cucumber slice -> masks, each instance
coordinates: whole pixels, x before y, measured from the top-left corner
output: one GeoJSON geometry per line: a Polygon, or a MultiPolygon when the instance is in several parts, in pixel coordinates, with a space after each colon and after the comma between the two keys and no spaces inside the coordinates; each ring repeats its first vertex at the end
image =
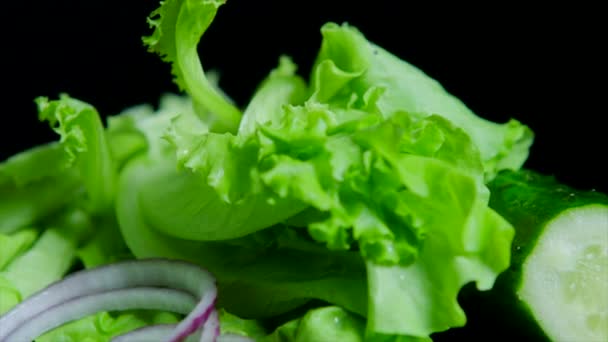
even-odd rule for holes
{"type": "Polygon", "coordinates": [[[490,206],[514,225],[516,230],[513,246],[511,266],[499,279],[491,294],[495,297],[494,302],[503,306],[500,310],[519,317],[521,329],[541,330],[548,339],[555,341],[608,341],[608,196],[594,191],[579,191],[558,183],[554,178],[527,171],[503,172],[489,186],[492,194],[490,206]]]}
{"type": "Polygon", "coordinates": [[[532,313],[548,337],[556,341],[608,341],[608,206],[590,205],[564,211],[548,223],[536,243],[522,267],[522,281],[517,294],[522,301],[526,302],[532,313]]]}

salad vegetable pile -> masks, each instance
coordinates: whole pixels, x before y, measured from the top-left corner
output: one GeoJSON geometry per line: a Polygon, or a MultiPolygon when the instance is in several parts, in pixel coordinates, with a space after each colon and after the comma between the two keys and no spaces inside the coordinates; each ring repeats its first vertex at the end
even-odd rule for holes
{"type": "Polygon", "coordinates": [[[309,78],[300,76],[292,60],[286,55],[259,85],[245,108],[238,108],[200,64],[197,45],[225,0],[165,0],[150,16],[151,34],[142,40],[147,48],[170,64],[175,81],[184,94],[162,96],[158,108],[147,104],[131,107],[103,122],[95,107],[65,94],[56,99],[36,98],[40,120],[47,122],[61,139],[18,153],[0,165],[0,341],[250,341],[427,341],[435,334],[466,325],[467,318],[457,299],[465,285],[472,283],[496,302],[497,310],[510,310],[541,337],[556,340],[605,340],[608,336],[607,292],[608,256],[608,197],[602,193],[577,191],[530,170],[522,170],[534,137],[532,130],[516,120],[498,124],[478,116],[424,72],[366,39],[364,34],[349,24],[326,23],[321,29],[323,39],[309,78]]]}

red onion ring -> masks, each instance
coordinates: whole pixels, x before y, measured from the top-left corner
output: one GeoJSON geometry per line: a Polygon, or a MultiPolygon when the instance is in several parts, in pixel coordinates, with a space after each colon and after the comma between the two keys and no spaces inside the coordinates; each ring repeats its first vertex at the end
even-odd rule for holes
{"type": "Polygon", "coordinates": [[[74,273],[31,296],[8,312],[0,318],[0,342],[31,340],[49,330],[68,322],[99,311],[134,309],[157,309],[184,313],[196,302],[192,297],[201,300],[181,323],[176,326],[168,341],[180,341],[202,327],[207,321],[214,310],[217,293],[214,276],[194,264],[164,259],[145,259],[120,262],[74,273]]]}

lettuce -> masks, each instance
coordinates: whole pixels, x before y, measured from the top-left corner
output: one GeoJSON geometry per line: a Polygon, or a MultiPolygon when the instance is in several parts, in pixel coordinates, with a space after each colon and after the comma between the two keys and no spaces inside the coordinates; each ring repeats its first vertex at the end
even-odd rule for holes
{"type": "Polygon", "coordinates": [[[0,234],[0,271],[16,257],[29,248],[37,238],[38,233],[35,229],[29,228],[31,229],[24,229],[12,234],[0,234]]]}
{"type": "MultiPolygon", "coordinates": [[[[334,300],[356,312],[365,312],[365,292],[366,288],[364,266],[356,253],[347,251],[340,253],[334,253],[317,247],[291,230],[280,229],[263,244],[255,243],[256,237],[250,236],[243,240],[233,239],[218,241],[197,241],[182,239],[168,235],[142,213],[139,189],[148,184],[160,184],[151,181],[156,179],[166,183],[168,178],[177,182],[182,177],[173,166],[157,166],[142,159],[133,161],[122,175],[117,203],[117,215],[123,237],[132,252],[139,258],[162,257],[192,261],[205,267],[217,277],[220,290],[223,294],[219,302],[230,311],[245,318],[259,318],[268,317],[285,312],[305,303],[312,297],[328,301],[334,300]]],[[[205,192],[191,187],[201,196],[212,192],[208,187],[205,192]]],[[[213,217],[214,211],[206,214],[213,217]]]]}
{"type": "MultiPolygon", "coordinates": [[[[90,235],[93,228],[88,216],[80,210],[74,209],[50,218],[43,224],[45,228],[37,240],[32,243],[22,246],[23,250],[13,256],[0,271],[0,314],[4,313],[24,299],[54,282],[63,278],[69,271],[75,263],[78,246],[90,235]]],[[[21,232],[27,233],[28,229],[12,235],[12,242],[18,242],[17,238],[21,232]]]]}
{"type": "MultiPolygon", "coordinates": [[[[166,0],[148,19],[154,32],[143,40],[148,48],[171,64],[176,83],[187,95],[163,95],[158,108],[143,104],[109,117],[106,126],[93,106],[63,94],[58,100],[37,99],[40,116],[61,136],[60,141],[25,152],[0,164],[0,244],[14,240],[15,247],[0,253],[0,265],[8,265],[0,293],[14,304],[33,291],[26,283],[39,277],[37,288],[63,276],[77,258],[87,268],[127,258],[165,257],[192,261],[211,271],[218,281],[223,332],[245,335],[267,341],[332,340],[427,341],[431,334],[466,324],[466,317],[456,299],[463,285],[474,281],[479,289],[491,289],[497,276],[509,266],[513,227],[488,206],[490,192],[485,183],[502,169],[519,169],[526,159],[534,134],[515,119],[501,125],[479,117],[427,75],[366,39],[355,27],[330,23],[322,27],[323,40],[308,81],[297,73],[297,67],[288,56],[280,56],[278,66],[263,80],[241,112],[200,65],[197,46],[224,0],[166,0]],[[75,211],[83,212],[88,222],[84,228],[47,248],[53,256],[35,262],[37,268],[60,259],[64,261],[38,274],[14,274],[15,267],[26,268],[20,259],[39,250],[60,227],[50,225],[50,218],[75,211]],[[11,232],[28,227],[43,227],[40,239],[35,236],[11,232]]],[[[106,340],[121,332],[157,321],[156,316],[139,317],[139,313],[103,313],[65,325],[39,340],[106,340]]]]}
{"type": "MultiPolygon", "coordinates": [[[[127,244],[138,257],[163,256],[196,261],[214,272],[225,287],[239,293],[260,294],[277,285],[292,302],[317,298],[367,316],[367,329],[374,333],[423,337],[465,323],[465,317],[455,298],[463,285],[474,280],[482,290],[491,287],[497,275],[508,266],[513,228],[487,206],[490,193],[483,182],[501,167],[518,167],[525,160],[531,137],[528,128],[516,122],[500,125],[480,119],[426,76],[386,52],[375,54],[361,34],[349,27],[329,24],[323,28],[324,40],[309,86],[296,73],[296,67],[286,56],[261,84],[244,111],[237,131],[213,129],[216,105],[197,97],[192,107],[209,111],[204,115],[178,110],[166,123],[165,131],[155,133],[166,141],[160,159],[147,152],[133,160],[122,175],[118,198],[118,219],[127,244]],[[270,242],[262,251],[230,248],[241,239],[263,232],[270,227],[295,232],[316,253],[329,257],[343,253],[358,254],[354,261],[359,292],[367,291],[367,303],[361,305],[350,296],[329,295],[320,283],[308,282],[306,294],[280,281],[293,277],[287,269],[298,270],[306,279],[318,273],[290,260],[284,253],[309,253],[308,247],[295,249],[270,242]],[[494,140],[478,144],[486,131],[494,140]],[[272,283],[259,270],[272,270],[272,283]],[[282,258],[280,266],[264,258],[282,258]]],[[[164,28],[164,47],[194,42],[179,41],[183,17],[169,14],[190,10],[190,2],[163,2],[154,35],[164,28]]],[[[268,298],[246,309],[228,306],[231,310],[255,318],[277,314],[292,307],[284,298],[268,298]]],[[[179,85],[182,66],[177,53],[168,55],[179,85]]],[[[192,6],[208,6],[210,12],[217,11],[217,2],[202,2],[192,6]]],[[[207,27],[210,14],[201,17],[201,27],[207,27]]],[[[224,298],[242,298],[232,292],[224,298]]]]}
{"type": "Polygon", "coordinates": [[[10,233],[18,230],[30,227],[34,224],[62,210],[77,196],[82,186],[78,172],[68,162],[68,158],[63,148],[57,143],[53,142],[45,145],[41,145],[13,156],[0,164],[0,224],[0,233],[10,233]]]}
{"type": "Polygon", "coordinates": [[[533,133],[528,127],[513,119],[505,124],[494,123],[475,115],[464,103],[444,90],[442,86],[419,69],[402,60],[366,39],[357,29],[346,24],[340,26],[334,23],[328,23],[321,28],[323,40],[312,75],[314,98],[319,101],[340,108],[347,106],[359,106],[370,99],[374,99],[373,103],[384,116],[390,116],[399,111],[407,111],[411,116],[422,117],[435,114],[440,115],[466,131],[480,151],[487,177],[491,180],[501,169],[519,169],[528,157],[528,152],[533,140],[533,133]]]}
{"type": "Polygon", "coordinates": [[[275,330],[272,334],[262,337],[259,341],[266,342],[297,341],[318,341],[323,340],[332,341],[361,342],[365,341],[365,322],[363,318],[352,314],[339,307],[323,307],[311,310],[301,317],[297,318],[282,325],[275,330]]]}
{"type": "Polygon", "coordinates": [[[178,319],[177,315],[161,312],[151,312],[135,311],[115,314],[104,312],[79,320],[69,323],[59,328],[49,332],[38,338],[35,342],[110,342],[114,337],[145,326],[156,324],[170,324],[177,323],[178,319]]]}
{"type": "Polygon", "coordinates": [[[36,100],[40,120],[47,121],[61,137],[60,141],[68,157],[68,164],[74,163],[78,169],[88,195],[87,204],[90,208],[89,212],[98,213],[110,208],[114,197],[116,176],[105,135],[104,129],[97,111],[89,104],[72,98],[64,94],[58,100],[50,101],[46,97],[41,97],[36,100]]]}
{"type": "Polygon", "coordinates": [[[240,111],[233,105],[227,101],[225,96],[212,85],[206,76],[199,60],[197,48],[199,40],[214,19],[219,7],[224,4],[226,0],[197,1],[185,0],[168,0],[161,3],[160,7],[154,11],[148,20],[150,25],[154,30],[153,34],[143,39],[150,52],[154,52],[162,56],[164,60],[171,63],[176,84],[191,96],[198,115],[217,130],[234,131],[238,125],[240,118],[240,111]],[[214,116],[208,115],[210,110],[214,116]]]}

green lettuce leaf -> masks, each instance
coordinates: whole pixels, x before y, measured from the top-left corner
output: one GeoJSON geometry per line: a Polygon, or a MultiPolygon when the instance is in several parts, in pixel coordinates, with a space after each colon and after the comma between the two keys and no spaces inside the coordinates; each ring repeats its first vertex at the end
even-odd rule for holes
{"type": "Polygon", "coordinates": [[[130,252],[123,239],[114,217],[104,219],[102,222],[96,222],[96,229],[92,237],[76,251],[76,255],[85,268],[91,268],[128,259],[133,259],[134,257],[130,252]]]}
{"type": "Polygon", "coordinates": [[[174,119],[179,116],[185,124],[198,131],[206,133],[209,129],[206,125],[196,118],[192,101],[189,97],[172,94],[164,94],[160,99],[157,111],[151,106],[146,104],[131,107],[114,116],[108,117],[108,142],[114,159],[120,170],[126,166],[130,160],[135,159],[141,155],[146,155],[149,160],[163,161],[167,155],[173,153],[171,146],[163,137],[166,133],[174,119]]]}
{"type": "Polygon", "coordinates": [[[218,285],[222,295],[219,299],[219,304],[230,312],[244,318],[270,317],[302,305],[312,298],[335,302],[353,311],[362,313],[366,312],[366,295],[365,266],[356,252],[333,253],[327,250],[309,247],[310,243],[299,243],[297,248],[289,248],[293,241],[290,235],[277,239],[280,243],[263,249],[257,244],[244,245],[232,240],[200,242],[176,238],[166,234],[157,228],[157,222],[148,219],[142,212],[141,190],[153,185],[162,190],[168,181],[179,177],[178,171],[170,163],[164,166],[152,163],[143,156],[130,163],[121,176],[117,201],[117,215],[123,238],[135,256],[139,258],[156,257],[174,258],[194,262],[208,269],[218,280],[218,285]]]}
{"type": "Polygon", "coordinates": [[[60,99],[51,101],[44,97],[39,97],[36,101],[38,108],[40,120],[48,121],[51,126],[61,137],[61,143],[68,156],[68,163],[74,163],[78,169],[87,192],[88,210],[93,213],[101,213],[110,209],[114,200],[116,180],[116,172],[106,138],[104,128],[98,113],[93,106],[63,94],[60,99]]]}
{"type": "MultiPolygon", "coordinates": [[[[213,273],[218,282],[223,333],[234,333],[271,341],[341,340],[348,341],[428,341],[430,334],[465,324],[466,318],[457,301],[458,291],[470,281],[483,291],[492,287],[497,275],[508,267],[513,227],[488,207],[489,191],[484,183],[502,168],[520,168],[527,157],[533,133],[514,119],[504,125],[482,119],[421,71],[370,42],[352,26],[328,24],[322,28],[323,42],[312,72],[310,87],[296,72],[296,65],[285,56],[257,89],[242,114],[203,70],[196,47],[224,0],[166,0],[148,19],[155,31],[143,43],[171,64],[176,83],[189,96],[164,96],[157,110],[148,105],[133,107],[109,119],[107,130],[94,107],[63,94],[58,100],[37,99],[39,114],[61,137],[60,142],[29,151],[0,164],[0,234],[26,227],[45,228],[37,242],[23,233],[0,235],[16,245],[0,253],[0,312],[5,311],[34,292],[65,275],[79,258],[87,269],[125,258],[165,257],[195,262],[213,273]],[[268,334],[260,321],[306,308],[318,301],[328,306],[312,309],[268,334]]],[[[176,322],[176,315],[131,313],[102,313],[73,322],[47,334],[39,341],[108,340],[113,336],[153,322],[176,322]]]]}
{"type": "Polygon", "coordinates": [[[513,237],[513,227],[496,213],[487,208],[487,199],[480,199],[470,181],[460,175],[441,173],[434,176],[442,176],[448,179],[462,177],[458,186],[450,185],[452,194],[436,192],[431,197],[442,196],[426,203],[409,203],[410,207],[420,205],[420,209],[430,212],[425,226],[428,230],[428,236],[417,261],[408,267],[400,266],[386,266],[368,262],[367,269],[370,292],[369,313],[369,326],[372,330],[386,334],[401,334],[422,337],[454,327],[463,326],[466,322],[466,318],[457,301],[458,292],[467,283],[475,281],[479,290],[487,290],[492,287],[496,278],[509,264],[509,247],[513,237]],[[449,201],[458,202],[462,207],[460,211],[455,211],[449,201]],[[436,201],[441,199],[446,202],[436,201]]]}
{"type": "Polygon", "coordinates": [[[10,264],[13,260],[17,258],[33,244],[38,234],[37,230],[33,229],[25,229],[18,232],[10,234],[0,234],[0,315],[7,311],[21,301],[22,297],[20,292],[6,276],[7,275],[6,266],[10,264]]]}
{"type": "Polygon", "coordinates": [[[341,26],[333,23],[328,23],[322,27],[323,41],[312,74],[313,99],[317,101],[341,108],[348,106],[357,108],[367,99],[376,98],[374,105],[385,117],[391,117],[395,112],[404,111],[420,117],[436,114],[444,117],[466,132],[480,150],[487,178],[491,180],[500,169],[519,169],[528,157],[529,148],[533,140],[533,132],[515,119],[503,124],[494,123],[477,116],[461,101],[449,93],[435,80],[426,75],[423,71],[402,60],[369,41],[354,27],[345,24],[341,26]]]}
{"type": "MultiPolygon", "coordinates": [[[[288,199],[304,203],[321,214],[299,219],[307,223],[310,236],[327,247],[323,255],[332,256],[340,250],[357,249],[367,262],[369,306],[367,312],[359,305],[353,306],[352,297],[327,296],[323,289],[309,285],[309,298],[322,299],[367,315],[370,329],[375,333],[425,337],[434,332],[463,324],[464,316],[456,300],[459,289],[467,282],[476,281],[479,288],[489,288],[498,274],[508,266],[512,228],[487,207],[488,191],[484,184],[483,168],[479,152],[464,132],[438,115],[417,119],[402,112],[386,119],[373,114],[365,115],[357,111],[332,112],[326,106],[307,104],[302,106],[287,106],[275,119],[258,126],[256,134],[244,138],[208,132],[198,136],[222,137],[224,144],[207,145],[200,156],[194,151],[186,162],[190,169],[175,169],[175,160],[167,159],[164,163],[143,159],[133,162],[123,175],[118,205],[122,231],[127,243],[137,256],[159,256],[183,258],[202,264],[216,274],[220,281],[239,281],[238,292],[243,295],[242,283],[264,284],[269,272],[277,277],[273,281],[283,293],[293,298],[301,298],[299,291],[289,291],[285,282],[294,275],[280,270],[285,267],[302,274],[313,275],[296,262],[291,264],[284,250],[272,250],[267,254],[241,248],[235,251],[229,242],[195,244],[194,240],[212,240],[222,226],[206,231],[186,222],[177,225],[181,219],[202,218],[192,214],[211,215],[203,228],[221,222],[224,227],[250,228],[229,223],[232,215],[242,214],[238,203],[221,202],[222,187],[212,188],[200,176],[196,164],[219,150],[225,156],[212,165],[218,169],[234,160],[249,160],[235,171],[257,178],[260,187],[244,186],[251,192],[239,193],[245,200],[254,196],[268,197],[276,207],[288,199]],[[214,203],[226,205],[225,209],[205,206],[210,197],[214,203]],[[282,260],[280,265],[264,259],[268,256],[282,260]],[[249,145],[248,149],[234,149],[242,141],[249,145]],[[258,157],[250,160],[252,148],[258,157]],[[163,198],[173,198],[174,202],[168,203],[163,198]],[[178,231],[182,227],[188,227],[190,231],[178,231]],[[404,319],[415,313],[416,319],[404,319]],[[409,287],[400,284],[420,284],[409,287]]],[[[225,171],[221,182],[243,181],[225,171]]],[[[236,293],[224,297],[231,301],[241,297],[236,293]]],[[[256,221],[241,220],[256,226],[256,221]]]]}
{"type": "MultiPolygon", "coordinates": [[[[109,119],[110,146],[115,146],[112,139],[117,135],[122,140],[133,141],[137,146],[135,152],[129,155],[128,160],[136,160],[138,155],[145,156],[146,163],[151,165],[147,177],[154,177],[155,187],[142,187],[140,197],[142,210],[149,221],[155,222],[157,229],[170,235],[196,240],[215,240],[239,237],[277,222],[276,214],[286,217],[302,209],[302,205],[287,204],[270,207],[263,199],[234,204],[225,203],[207,183],[183,165],[177,173],[174,148],[164,139],[170,127],[182,134],[178,137],[189,142],[198,138],[203,133],[208,132],[208,128],[196,118],[189,98],[166,94],[161,101],[158,112],[153,112],[149,107],[138,107],[130,109],[109,119]],[[172,196],[172,205],[165,205],[167,196],[172,196]],[[261,220],[257,225],[252,225],[253,220],[261,220]],[[248,222],[248,226],[241,223],[248,222]]],[[[277,70],[278,88],[268,85],[262,88],[279,90],[283,87],[289,88],[282,79],[287,77],[277,70]]],[[[267,97],[276,98],[278,94],[265,90],[267,97]]],[[[220,157],[221,151],[211,151],[220,157]]],[[[122,146],[117,146],[112,148],[119,151],[122,146]]],[[[290,91],[284,96],[294,96],[290,91]]],[[[295,81],[296,89],[302,90],[295,81]]],[[[265,101],[266,95],[258,101],[265,101]]],[[[122,161],[123,167],[129,163],[122,161]]],[[[222,138],[222,134],[213,134],[222,138]]]]}
{"type": "Polygon", "coordinates": [[[44,224],[44,229],[38,240],[33,244],[31,248],[12,260],[0,273],[0,314],[4,313],[23,300],[31,295],[63,277],[71,268],[76,260],[76,253],[78,246],[89,237],[93,229],[88,216],[80,210],[76,209],[67,211],[51,219],[44,224]]]}
{"type": "MultiPolygon", "coordinates": [[[[254,128],[282,112],[283,105],[302,102],[306,93],[304,81],[294,75],[295,67],[287,58],[282,58],[280,64],[262,84],[246,110],[238,136],[227,133],[212,133],[194,124],[191,115],[183,114],[174,118],[166,137],[176,150],[177,163],[181,172],[170,181],[158,186],[142,188],[142,210],[145,215],[158,224],[158,229],[169,235],[194,240],[212,240],[236,238],[273,225],[304,209],[304,205],[297,201],[285,201],[268,199],[270,195],[262,189],[260,181],[251,166],[256,163],[257,145],[254,128]],[[256,189],[260,194],[243,198],[242,194],[247,193],[247,189],[256,189]],[[170,205],[164,205],[163,198],[169,194],[175,201],[170,205]]],[[[172,161],[173,157],[167,156],[166,160],[172,161]]]]}
{"type": "MultiPolygon", "coordinates": [[[[304,81],[295,75],[295,66],[286,59],[259,87],[245,111],[238,131],[219,131],[193,125],[191,115],[174,116],[165,137],[175,151],[163,150],[161,159],[147,156],[132,162],[122,175],[117,212],[123,234],[134,255],[175,257],[198,262],[215,273],[228,301],[232,302],[247,292],[255,297],[277,284],[272,296],[282,310],[264,308],[258,301],[250,312],[234,311],[255,318],[301,305],[304,298],[320,299],[366,316],[370,335],[427,338],[430,334],[464,324],[465,317],[456,300],[461,286],[474,281],[481,290],[491,287],[497,275],[508,266],[513,227],[488,208],[489,191],[483,182],[502,167],[521,167],[532,139],[528,128],[514,121],[504,126],[479,118],[423,73],[368,42],[356,29],[329,24],[323,28],[324,41],[312,75],[312,89],[307,90],[304,81]],[[309,284],[306,297],[292,284],[295,271],[308,277],[328,269],[310,259],[315,255],[330,259],[357,253],[365,261],[367,284],[360,285],[360,263],[352,263],[357,286],[352,293],[367,291],[365,306],[349,295],[328,295],[325,285],[348,279],[342,274],[319,276],[324,285],[300,278],[298,285],[309,284]],[[259,236],[264,230],[284,224],[297,224],[298,233],[284,239],[283,245],[255,245],[250,235],[259,236]],[[307,266],[291,260],[295,256],[306,256],[307,266]],[[301,243],[302,232],[309,243],[301,243]]],[[[189,14],[175,1],[171,8],[166,5],[157,28],[179,31],[179,18],[167,13],[189,14]]],[[[215,5],[206,16],[192,16],[206,29],[217,9],[215,5]]],[[[203,98],[194,96],[195,108],[213,108],[203,98]]],[[[174,71],[180,79],[185,71],[174,71]]]]}
{"type": "Polygon", "coordinates": [[[403,335],[390,335],[375,333],[366,329],[366,321],[364,317],[360,316],[336,306],[324,306],[309,310],[299,317],[282,324],[278,327],[270,334],[260,337],[243,333],[242,335],[256,338],[256,341],[265,342],[332,341],[344,341],[361,342],[365,341],[376,342],[426,342],[433,341],[428,337],[423,338],[403,335]]]}
{"type": "Polygon", "coordinates": [[[29,248],[35,241],[38,235],[38,231],[34,229],[25,229],[18,232],[10,234],[4,234],[0,233],[0,271],[16,257],[29,248]]]}
{"type": "Polygon", "coordinates": [[[69,167],[68,158],[63,148],[58,143],[47,143],[22,152],[11,157],[0,164],[0,226],[0,233],[9,233],[35,224],[61,210],[78,195],[82,186],[79,174],[75,168],[69,167]]]}
{"type": "Polygon", "coordinates": [[[260,339],[259,342],[316,341],[337,341],[352,342],[375,341],[375,339],[366,339],[365,327],[366,323],[364,318],[353,314],[339,307],[329,306],[310,310],[301,317],[288,322],[280,326],[271,334],[260,339]]]}
{"type": "Polygon", "coordinates": [[[199,117],[215,131],[224,132],[235,132],[238,127],[241,115],[239,110],[208,80],[200,63],[197,49],[199,41],[215,17],[219,7],[224,4],[226,0],[167,0],[162,2],[160,7],[152,13],[148,21],[150,25],[154,30],[151,35],[143,39],[149,50],[160,55],[163,59],[171,64],[175,82],[180,88],[188,93],[194,102],[194,106],[199,117]]]}
{"type": "Polygon", "coordinates": [[[17,154],[4,161],[0,166],[0,184],[12,184],[19,187],[61,174],[65,172],[69,164],[68,157],[63,148],[56,142],[49,143],[37,146],[17,154]]]}
{"type": "Polygon", "coordinates": [[[220,328],[220,332],[222,335],[227,334],[231,334],[243,336],[251,338],[256,341],[261,338],[267,335],[266,331],[262,325],[257,320],[248,320],[240,318],[230,313],[223,309],[219,310],[220,328]]]}
{"type": "Polygon", "coordinates": [[[242,136],[250,136],[255,133],[258,126],[271,122],[275,117],[280,116],[284,105],[290,104],[295,105],[303,104],[307,97],[309,91],[306,82],[300,76],[296,75],[297,67],[288,56],[281,56],[278,67],[270,72],[269,76],[261,82],[245,111],[238,130],[238,134],[242,136]]]}
{"type": "Polygon", "coordinates": [[[153,311],[130,311],[132,312],[113,313],[103,312],[75,321],[68,323],[45,334],[36,339],[36,342],[110,342],[114,337],[145,326],[157,324],[173,324],[178,322],[179,318],[176,314],[153,311]]]}

